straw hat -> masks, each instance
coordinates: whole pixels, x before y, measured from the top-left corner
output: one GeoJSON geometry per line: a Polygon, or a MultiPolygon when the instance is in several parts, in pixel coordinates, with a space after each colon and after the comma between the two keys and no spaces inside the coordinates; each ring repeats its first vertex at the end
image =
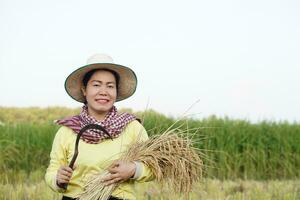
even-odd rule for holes
{"type": "Polygon", "coordinates": [[[92,56],[87,60],[87,65],[84,66],[72,72],[67,78],[65,82],[65,87],[66,91],[71,97],[77,101],[81,102],[85,102],[85,98],[81,90],[83,86],[83,79],[86,73],[92,70],[97,69],[107,69],[112,70],[119,74],[120,78],[118,88],[118,93],[116,101],[120,101],[125,99],[131,96],[135,92],[137,84],[137,78],[133,70],[127,67],[121,65],[115,64],[110,56],[103,54],[96,54],[92,56]]]}

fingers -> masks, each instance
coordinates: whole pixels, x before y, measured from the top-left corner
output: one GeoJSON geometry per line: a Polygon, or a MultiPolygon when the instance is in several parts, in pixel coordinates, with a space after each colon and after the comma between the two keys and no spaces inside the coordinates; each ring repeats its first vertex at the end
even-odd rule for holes
{"type": "Polygon", "coordinates": [[[136,169],[136,165],[132,162],[116,161],[111,164],[111,165],[108,169],[108,170],[110,174],[103,179],[104,185],[108,185],[113,184],[119,182],[123,182],[131,178],[134,174],[136,169]]]}
{"type": "Polygon", "coordinates": [[[107,180],[104,184],[104,186],[106,186],[120,182],[121,182],[122,179],[120,178],[115,178],[115,179],[108,181],[107,180]]]}
{"type": "Polygon", "coordinates": [[[119,166],[121,163],[121,161],[117,160],[118,161],[114,161],[109,167],[109,169],[116,168],[114,167],[119,167],[119,166]]]}
{"type": "Polygon", "coordinates": [[[119,170],[118,169],[122,163],[121,161],[117,160],[115,161],[109,166],[108,171],[112,174],[117,173],[119,170]]]}
{"type": "Polygon", "coordinates": [[[59,184],[67,183],[69,182],[72,176],[73,171],[70,167],[66,166],[61,166],[63,167],[60,167],[57,173],[56,179],[58,184],[61,185],[59,184]]]}
{"type": "Polygon", "coordinates": [[[121,178],[119,174],[111,174],[107,175],[106,177],[104,177],[102,181],[105,182],[110,181],[114,179],[118,179],[121,178]]]}
{"type": "Polygon", "coordinates": [[[61,167],[59,170],[59,172],[61,175],[70,176],[72,175],[73,171],[71,168],[67,167],[61,167]]]}
{"type": "Polygon", "coordinates": [[[118,173],[119,171],[118,167],[112,167],[114,168],[109,168],[108,171],[112,174],[118,173]]]}
{"type": "Polygon", "coordinates": [[[102,180],[104,181],[102,181],[106,187],[107,186],[115,183],[122,182],[124,181],[122,181],[122,177],[118,174],[112,174],[110,175],[109,175],[102,180]]]}
{"type": "Polygon", "coordinates": [[[57,183],[60,184],[65,183],[69,183],[70,179],[70,177],[64,176],[58,176],[57,179],[57,183]]]}
{"type": "Polygon", "coordinates": [[[74,170],[67,166],[62,166],[57,170],[60,172],[67,173],[71,173],[71,175],[73,171],[74,170]]]}

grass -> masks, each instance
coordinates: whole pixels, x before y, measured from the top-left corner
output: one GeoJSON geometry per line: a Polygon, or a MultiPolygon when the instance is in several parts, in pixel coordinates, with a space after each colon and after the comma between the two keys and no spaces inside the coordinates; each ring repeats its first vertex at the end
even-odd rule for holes
{"type": "Polygon", "coordinates": [[[3,172],[11,173],[8,171],[17,171],[22,170],[28,173],[37,169],[45,168],[49,160],[49,153],[51,149],[54,134],[58,128],[57,126],[45,124],[33,125],[35,124],[19,124],[17,125],[9,125],[0,127],[0,174],[3,172]]]}
{"type": "MultiPolygon", "coordinates": [[[[300,200],[300,180],[273,180],[265,181],[243,180],[234,180],[236,181],[227,180],[223,181],[215,179],[203,179],[202,183],[197,184],[194,190],[189,195],[189,200],[197,200],[201,199],[210,200],[272,200],[300,200]]],[[[56,193],[49,189],[42,179],[43,175],[43,171],[37,171],[28,177],[25,181],[20,179],[18,183],[12,184],[0,184],[0,200],[17,200],[21,199],[40,200],[57,200],[61,199],[61,194],[56,193]]],[[[142,184],[135,188],[138,200],[157,200],[178,199],[176,200],[184,199],[181,195],[173,193],[172,194],[168,188],[163,188],[159,185],[153,182],[142,184]]]]}
{"type": "MultiPolygon", "coordinates": [[[[300,199],[300,123],[262,121],[254,124],[246,120],[234,120],[227,118],[219,118],[212,116],[201,120],[195,119],[181,120],[173,128],[180,127],[184,130],[189,130],[189,135],[194,137],[195,146],[203,150],[207,157],[204,161],[206,168],[204,172],[204,179],[190,195],[190,199],[275,199],[300,199]]],[[[52,124],[52,120],[78,113],[78,109],[56,108],[6,108],[0,107],[0,199],[44,199],[60,199],[59,195],[51,191],[44,183],[43,176],[49,161],[49,156],[54,135],[59,127],[52,124]]],[[[163,132],[174,123],[175,119],[153,111],[135,113],[144,119],[144,125],[150,135],[163,132]]],[[[138,199],[156,200],[161,199],[181,199],[178,195],[173,197],[170,193],[168,188],[161,189],[157,184],[153,183],[136,188],[138,192],[138,199]]]]}
{"type": "MultiPolygon", "coordinates": [[[[260,180],[273,179],[294,179],[300,177],[300,125],[296,124],[265,122],[258,124],[253,124],[243,121],[237,121],[226,119],[207,119],[200,121],[189,121],[189,128],[210,127],[191,132],[198,148],[202,149],[209,159],[204,159],[204,162],[207,167],[204,171],[204,177],[223,179],[256,179],[260,180]]],[[[40,169],[45,169],[49,161],[49,153],[51,149],[53,138],[59,126],[48,124],[26,124],[17,124],[0,126],[0,173],[10,173],[9,170],[16,171],[22,170],[28,172],[40,169]]],[[[150,124],[151,120],[155,123],[156,119],[148,118],[147,122],[145,126],[151,136],[158,131],[163,132],[163,127],[159,131],[157,127],[153,128],[150,124]]]]}

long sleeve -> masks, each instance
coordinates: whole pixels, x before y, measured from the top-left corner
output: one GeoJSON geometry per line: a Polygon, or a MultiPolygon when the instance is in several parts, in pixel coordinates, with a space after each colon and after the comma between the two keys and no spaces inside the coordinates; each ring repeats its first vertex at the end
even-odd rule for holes
{"type": "MultiPolygon", "coordinates": [[[[147,132],[143,126],[137,121],[133,121],[132,124],[133,122],[132,130],[129,130],[133,132],[133,137],[132,139],[136,141],[145,141],[149,139],[147,132]]],[[[154,180],[155,176],[154,175],[148,166],[141,162],[139,162],[139,176],[134,180],[137,182],[145,182],[154,180]]]]}
{"type": "Polygon", "coordinates": [[[69,130],[65,127],[61,127],[56,134],[53,142],[52,149],[50,155],[50,163],[46,171],[45,178],[46,183],[50,186],[51,189],[57,192],[62,192],[65,190],[63,189],[58,187],[56,183],[56,179],[57,171],[61,166],[63,166],[67,165],[67,153],[65,145],[66,145],[65,137],[66,131],[68,131],[69,130]]]}

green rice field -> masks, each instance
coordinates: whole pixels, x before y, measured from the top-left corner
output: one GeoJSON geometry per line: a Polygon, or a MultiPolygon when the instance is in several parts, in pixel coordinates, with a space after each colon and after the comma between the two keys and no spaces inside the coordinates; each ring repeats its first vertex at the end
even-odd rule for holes
{"type": "MultiPolygon", "coordinates": [[[[204,179],[190,195],[188,199],[300,199],[300,124],[282,121],[276,122],[267,120],[256,123],[252,123],[246,120],[235,120],[228,118],[220,118],[213,116],[202,119],[191,118],[178,120],[151,110],[134,113],[141,118],[149,135],[160,134],[173,124],[186,132],[186,135],[192,138],[194,142],[194,146],[200,149],[205,166],[204,173],[204,179]]],[[[43,180],[43,175],[48,164],[53,137],[59,127],[53,124],[53,120],[78,113],[80,109],[71,109],[59,107],[47,108],[10,108],[0,107],[0,199],[58,199],[59,195],[47,188],[43,180]]],[[[165,195],[168,191],[163,191],[155,184],[149,183],[137,188],[139,199],[181,199],[179,194],[173,197],[165,195]]]]}

